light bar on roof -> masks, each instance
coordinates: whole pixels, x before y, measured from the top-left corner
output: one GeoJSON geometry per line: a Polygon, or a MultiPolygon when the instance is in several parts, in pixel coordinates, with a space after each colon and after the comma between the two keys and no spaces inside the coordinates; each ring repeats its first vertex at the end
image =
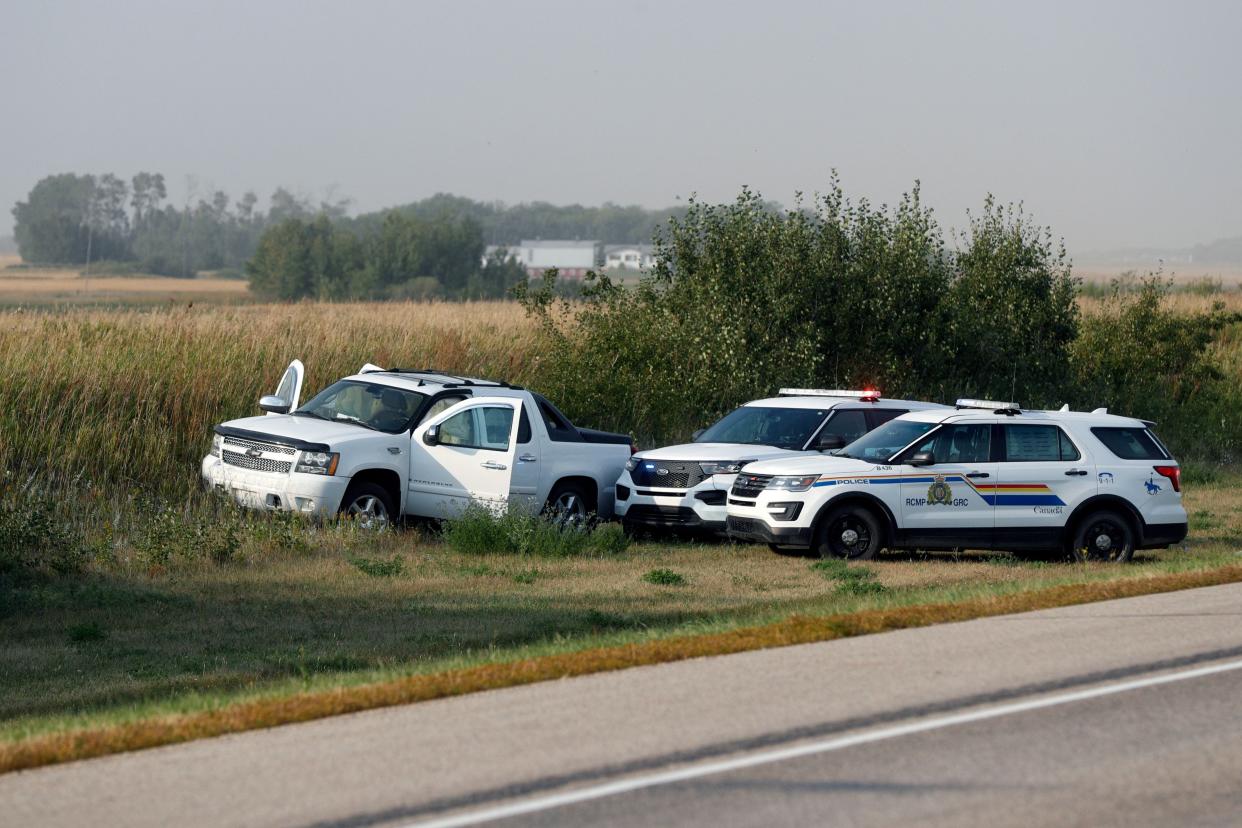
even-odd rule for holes
{"type": "Polygon", "coordinates": [[[854,398],[864,401],[875,401],[880,399],[880,391],[873,389],[856,390],[824,389],[780,388],[778,396],[816,396],[854,398]]]}
{"type": "Polygon", "coordinates": [[[1007,402],[986,400],[970,399],[960,399],[956,401],[956,407],[960,409],[966,408],[1005,411],[1016,411],[1020,410],[1020,405],[1015,402],[1007,402]]]}

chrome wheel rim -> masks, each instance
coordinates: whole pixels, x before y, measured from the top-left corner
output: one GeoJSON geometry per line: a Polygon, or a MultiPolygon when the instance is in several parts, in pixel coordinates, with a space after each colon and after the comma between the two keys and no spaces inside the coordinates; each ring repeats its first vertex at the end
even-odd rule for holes
{"type": "Polygon", "coordinates": [[[364,495],[355,499],[350,505],[346,514],[359,528],[370,530],[378,530],[388,527],[389,519],[386,507],[380,499],[373,495],[364,495]]]}
{"type": "Polygon", "coordinates": [[[559,524],[567,526],[578,526],[584,523],[587,515],[586,504],[577,492],[564,492],[552,503],[550,509],[553,520],[559,524]]]}

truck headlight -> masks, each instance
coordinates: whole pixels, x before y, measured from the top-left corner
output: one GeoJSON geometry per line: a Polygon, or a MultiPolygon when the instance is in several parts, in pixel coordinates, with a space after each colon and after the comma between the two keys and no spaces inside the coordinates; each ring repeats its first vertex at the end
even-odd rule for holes
{"type": "Polygon", "coordinates": [[[296,472],[320,475],[334,475],[339,461],[339,453],[333,452],[320,452],[302,451],[295,468],[296,472]]]}
{"type": "Polygon", "coordinates": [[[632,455],[627,461],[625,465],[625,470],[632,472],[643,462],[643,458],[632,455]]]}
{"type": "Polygon", "coordinates": [[[209,453],[210,455],[218,458],[222,456],[223,439],[222,435],[217,434],[214,435],[209,453]]]}
{"type": "Polygon", "coordinates": [[[709,461],[699,463],[700,469],[704,475],[709,476],[717,474],[734,474],[738,473],[747,461],[709,461]]]}
{"type": "Polygon", "coordinates": [[[811,475],[807,476],[775,476],[768,483],[766,488],[790,491],[804,491],[810,488],[813,484],[819,480],[819,475],[811,475]]]}

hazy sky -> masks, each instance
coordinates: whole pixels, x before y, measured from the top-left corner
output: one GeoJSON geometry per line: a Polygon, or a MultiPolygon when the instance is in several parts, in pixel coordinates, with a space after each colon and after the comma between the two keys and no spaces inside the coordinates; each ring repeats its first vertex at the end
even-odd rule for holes
{"type": "Polygon", "coordinates": [[[448,191],[482,199],[666,205],[693,193],[710,200],[730,200],[744,183],[781,202],[824,186],[836,167],[848,193],[891,203],[917,178],[944,225],[959,226],[989,190],[1002,200],[1022,200],[1035,217],[1066,237],[1072,252],[1128,245],[1183,245],[1242,233],[1242,3],[1034,2],[1013,3],[711,2],[273,2],[0,2],[3,121],[0,131],[0,234],[11,226],[10,208],[41,177],[56,172],[163,171],[179,200],[191,175],[201,189],[256,190],[264,199],[278,184],[318,197],[333,187],[365,211],[448,191]]]}

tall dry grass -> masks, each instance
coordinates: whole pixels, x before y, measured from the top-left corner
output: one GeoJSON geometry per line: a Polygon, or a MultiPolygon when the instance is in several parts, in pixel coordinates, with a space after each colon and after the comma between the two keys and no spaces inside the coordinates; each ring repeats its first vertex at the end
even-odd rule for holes
{"type": "MultiPolygon", "coordinates": [[[[516,303],[490,302],[455,304],[386,303],[202,306],[155,309],[77,309],[0,311],[0,468],[53,481],[87,483],[118,491],[151,490],[164,496],[180,496],[196,486],[197,464],[208,445],[213,423],[258,412],[257,397],[272,391],[289,360],[300,357],[309,369],[304,398],[369,361],[389,367],[433,368],[539,386],[541,359],[536,328],[516,303]]],[[[1242,335],[1236,326],[1223,333],[1213,347],[1219,365],[1229,374],[1242,378],[1242,335]]],[[[1219,298],[1242,311],[1242,293],[1228,293],[1221,297],[1174,294],[1165,299],[1175,309],[1189,313],[1219,298]]],[[[1081,306],[1087,315],[1100,312],[1099,300],[1083,297],[1081,306]]],[[[701,424],[701,412],[687,411],[686,431],[701,424]]]]}
{"type": "Polygon", "coordinates": [[[0,462],[9,469],[62,481],[75,480],[106,486],[120,483],[177,495],[195,484],[196,464],[208,445],[211,426],[221,420],[257,413],[256,399],[274,388],[287,362],[300,357],[308,368],[306,390],[310,394],[369,361],[389,367],[433,368],[524,382],[533,377],[537,359],[530,324],[517,304],[496,302],[461,304],[316,304],[180,308],[148,312],[133,310],[69,310],[54,312],[8,312],[0,316],[0,462]]]}

